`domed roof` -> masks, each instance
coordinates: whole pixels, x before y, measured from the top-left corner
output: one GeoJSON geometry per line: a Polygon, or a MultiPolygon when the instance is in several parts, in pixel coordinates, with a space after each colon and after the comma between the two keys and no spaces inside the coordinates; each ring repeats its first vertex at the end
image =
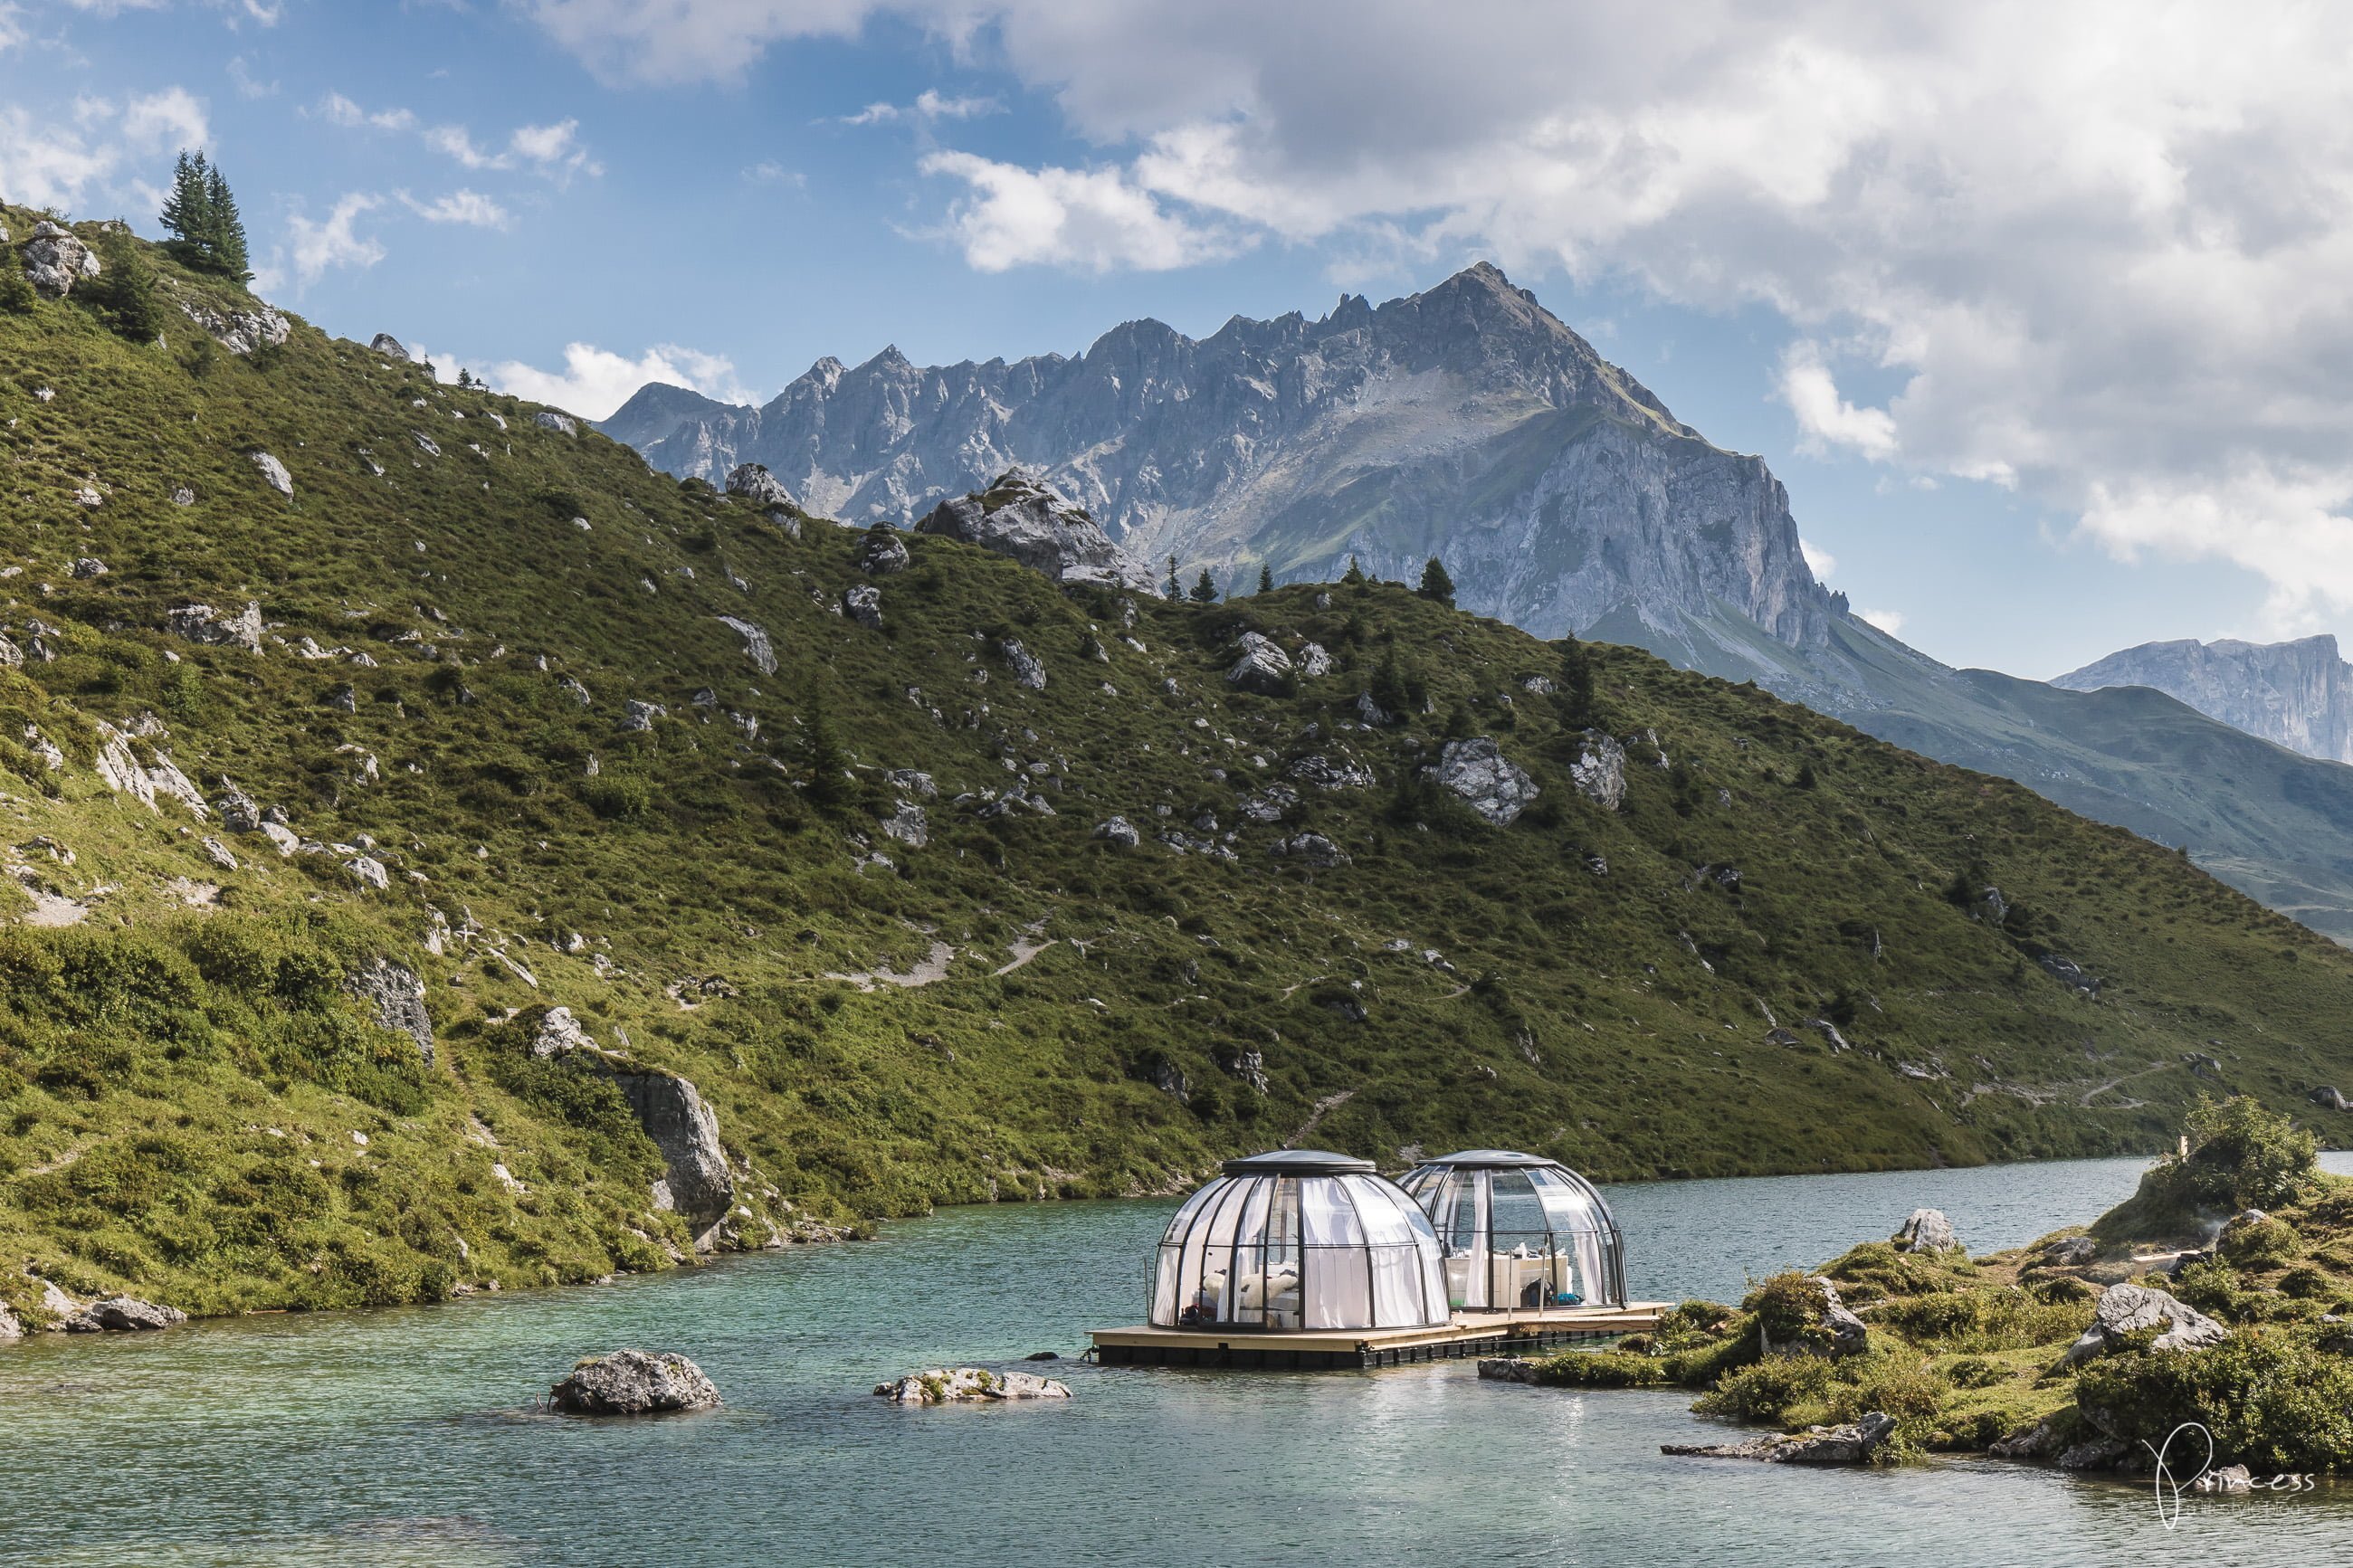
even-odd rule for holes
{"type": "Polygon", "coordinates": [[[1493,1149],[1472,1149],[1424,1160],[1420,1165],[1472,1169],[1479,1168],[1500,1169],[1541,1166],[1560,1166],[1562,1162],[1522,1152],[1493,1149]]]}
{"type": "Polygon", "coordinates": [[[1279,1149],[1224,1161],[1220,1168],[1226,1174],[1373,1174],[1377,1168],[1372,1161],[1325,1151],[1279,1149]]]}

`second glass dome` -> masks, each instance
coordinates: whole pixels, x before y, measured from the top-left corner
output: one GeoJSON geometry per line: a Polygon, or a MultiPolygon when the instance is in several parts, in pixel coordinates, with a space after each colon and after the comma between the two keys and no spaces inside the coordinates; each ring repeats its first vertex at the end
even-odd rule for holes
{"type": "Polygon", "coordinates": [[[1461,1310],[1554,1310],[1584,1306],[1620,1306],[1625,1300],[1622,1237],[1604,1199],[1588,1181],[1557,1162],[1512,1151],[1472,1150],[1429,1161],[1409,1173],[1399,1183],[1427,1214],[1446,1251],[1443,1266],[1449,1304],[1461,1310]]]}

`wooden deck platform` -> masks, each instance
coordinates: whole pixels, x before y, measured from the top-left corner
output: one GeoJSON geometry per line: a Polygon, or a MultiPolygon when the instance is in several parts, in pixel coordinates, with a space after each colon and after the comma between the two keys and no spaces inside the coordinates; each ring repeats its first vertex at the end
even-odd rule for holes
{"type": "Polygon", "coordinates": [[[1449,1325],[1411,1329],[1272,1331],[1237,1327],[1168,1329],[1143,1325],[1092,1331],[1096,1359],[1103,1364],[1282,1370],[1356,1370],[1447,1360],[1523,1354],[1535,1349],[1610,1338],[1656,1328],[1669,1303],[1636,1302],[1621,1307],[1455,1313],[1449,1325]]]}

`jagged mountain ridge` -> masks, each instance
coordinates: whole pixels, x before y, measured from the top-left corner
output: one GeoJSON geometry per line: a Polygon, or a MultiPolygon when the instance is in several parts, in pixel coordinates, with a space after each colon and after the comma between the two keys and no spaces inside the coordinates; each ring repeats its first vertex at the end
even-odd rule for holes
{"type": "Polygon", "coordinates": [[[2160,690],[2202,713],[2304,755],[2353,763],[2353,667],[2341,658],[2336,637],[2327,634],[2268,645],[2222,638],[2207,644],[2191,639],[2150,642],[2120,651],[2052,679],[2053,686],[2078,691],[2139,686],[2160,690]]]}
{"type": "Polygon", "coordinates": [[[1147,561],[1171,554],[1230,584],[1269,567],[1278,581],[1335,579],[1353,556],[1374,576],[1410,579],[1432,554],[1446,562],[1463,605],[1549,637],[1613,618],[1672,644],[1729,610],[1796,647],[1820,645],[1843,605],[1817,584],[1803,559],[1785,493],[1759,459],[1715,447],[1493,267],[1480,263],[1429,290],[1376,307],[1352,295],[1322,319],[1233,320],[1202,341],[1148,319],[1113,328],[1082,354],[918,368],[892,347],[854,369],[825,358],[762,408],[730,407],[674,386],[648,385],[600,426],[670,472],[717,480],[738,461],[764,463],[812,509],[850,521],[907,521],[1018,464],[1037,468],[1147,561]]]}

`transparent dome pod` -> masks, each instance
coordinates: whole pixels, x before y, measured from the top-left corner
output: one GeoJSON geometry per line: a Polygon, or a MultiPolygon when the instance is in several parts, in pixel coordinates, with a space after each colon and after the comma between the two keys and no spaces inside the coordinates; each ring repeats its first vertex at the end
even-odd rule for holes
{"type": "Polygon", "coordinates": [[[1465,1310],[1545,1310],[1580,1306],[1620,1306],[1626,1301],[1622,1237],[1605,1201],[1592,1184],[1560,1163],[1528,1153],[1476,1149],[1448,1155],[1415,1167],[1399,1183],[1430,1218],[1445,1248],[1444,1271],[1450,1306],[1465,1310]]]}
{"type": "Polygon", "coordinates": [[[1441,1247],[1424,1213],[1398,1185],[1377,1175],[1371,1163],[1331,1152],[1284,1150],[1233,1160],[1179,1208],[1159,1245],[1148,1321],[1161,1328],[1203,1327],[1299,1331],[1443,1326],[1451,1318],[1440,1267],[1441,1247]]]}

